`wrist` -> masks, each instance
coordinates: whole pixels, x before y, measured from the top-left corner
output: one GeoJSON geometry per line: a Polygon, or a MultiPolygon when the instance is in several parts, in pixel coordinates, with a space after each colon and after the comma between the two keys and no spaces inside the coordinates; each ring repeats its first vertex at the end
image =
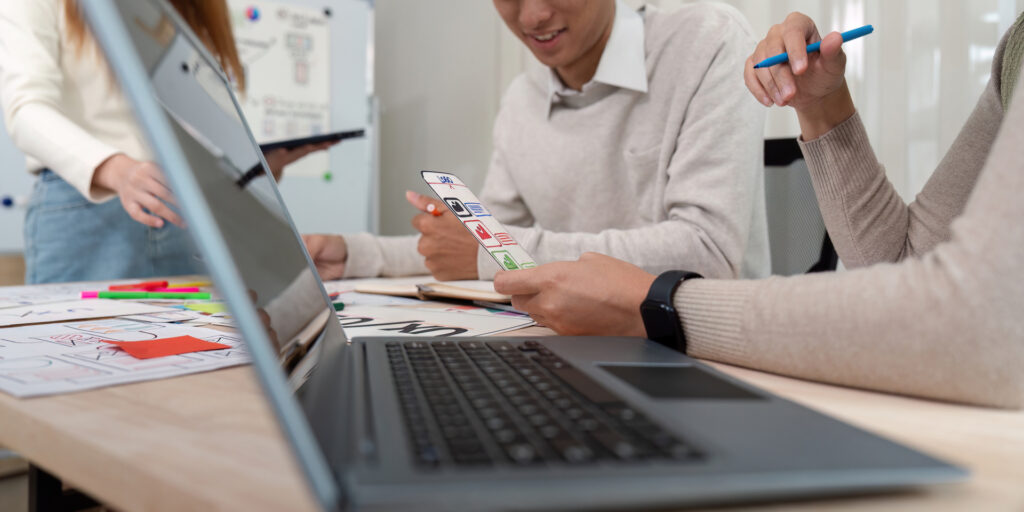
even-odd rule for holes
{"type": "Polygon", "coordinates": [[[675,291],[686,281],[690,279],[702,279],[701,274],[685,271],[667,271],[658,276],[652,283],[646,299],[641,304],[640,311],[648,338],[649,339],[685,354],[687,346],[686,339],[674,305],[674,299],[675,291]]]}
{"type": "Polygon", "coordinates": [[[801,136],[804,141],[811,141],[823,135],[851,117],[856,111],[845,79],[840,87],[827,95],[817,102],[796,109],[797,115],[801,129],[801,136]]]}
{"type": "Polygon", "coordinates": [[[109,190],[116,192],[122,180],[123,169],[127,168],[126,163],[131,159],[124,154],[118,153],[108,158],[95,169],[92,180],[92,186],[109,190]]]}

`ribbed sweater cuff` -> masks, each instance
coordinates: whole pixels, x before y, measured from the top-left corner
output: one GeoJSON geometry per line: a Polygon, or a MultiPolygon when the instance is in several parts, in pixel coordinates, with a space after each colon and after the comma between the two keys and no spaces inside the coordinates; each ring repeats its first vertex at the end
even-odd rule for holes
{"type": "Polygon", "coordinates": [[[820,137],[808,142],[799,139],[799,144],[818,192],[827,198],[836,198],[843,197],[847,191],[859,188],[883,171],[877,160],[858,112],[851,117],[820,137]]]}
{"type": "Polygon", "coordinates": [[[699,279],[685,282],[677,291],[674,300],[675,307],[679,315],[687,341],[687,354],[695,357],[736,364],[745,363],[747,351],[747,341],[743,331],[745,311],[753,294],[755,282],[739,280],[711,280],[699,279]]]}

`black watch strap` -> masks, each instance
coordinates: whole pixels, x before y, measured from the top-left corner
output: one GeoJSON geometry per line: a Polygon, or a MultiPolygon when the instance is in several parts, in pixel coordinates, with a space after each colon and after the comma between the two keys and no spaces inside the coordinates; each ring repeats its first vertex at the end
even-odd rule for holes
{"type": "Polygon", "coordinates": [[[673,304],[674,295],[679,286],[686,280],[704,277],[699,274],[692,272],[677,270],[671,270],[663,273],[657,277],[650,287],[647,297],[641,306],[641,312],[648,338],[654,341],[684,353],[686,349],[686,339],[676,311],[673,304]]]}

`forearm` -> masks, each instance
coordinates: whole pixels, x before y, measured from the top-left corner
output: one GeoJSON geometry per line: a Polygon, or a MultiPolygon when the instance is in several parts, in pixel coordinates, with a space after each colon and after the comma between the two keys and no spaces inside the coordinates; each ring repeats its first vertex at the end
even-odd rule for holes
{"type": "Polygon", "coordinates": [[[858,115],[855,114],[813,141],[801,143],[824,222],[838,254],[848,268],[856,268],[880,262],[894,262],[900,260],[905,249],[909,219],[907,207],[886,177],[884,169],[877,160],[858,115]]]}
{"type": "Polygon", "coordinates": [[[345,235],[348,254],[345,266],[344,278],[372,277],[382,276],[391,277],[411,275],[426,275],[431,273],[423,263],[424,259],[417,251],[418,236],[377,236],[366,233],[345,235]]]}
{"type": "Polygon", "coordinates": [[[10,119],[9,131],[16,146],[21,150],[55,172],[92,202],[102,202],[114,196],[113,190],[105,187],[96,187],[93,178],[97,168],[115,154],[120,153],[118,149],[96,139],[53,108],[43,104],[33,103],[22,106],[10,119]]]}
{"type": "MultiPolygon", "coordinates": [[[[709,228],[680,220],[671,220],[640,228],[625,230],[606,230],[599,233],[564,233],[548,231],[537,227],[527,228],[507,227],[511,235],[540,263],[575,260],[585,252],[596,252],[629,262],[655,274],[671,269],[684,268],[707,276],[727,278],[734,277],[742,259],[742,243],[735,237],[717,233],[711,234],[709,228]]],[[[481,279],[492,279],[498,269],[482,250],[477,266],[481,279]]]]}
{"type": "Polygon", "coordinates": [[[756,281],[688,281],[675,298],[687,338],[689,355],[772,372],[836,384],[958,402],[1005,407],[1024,407],[1024,381],[1020,372],[1024,359],[1016,314],[978,306],[980,301],[951,300],[961,285],[935,260],[925,263],[914,259],[901,265],[889,265],[831,275],[814,275],[756,281]]]}

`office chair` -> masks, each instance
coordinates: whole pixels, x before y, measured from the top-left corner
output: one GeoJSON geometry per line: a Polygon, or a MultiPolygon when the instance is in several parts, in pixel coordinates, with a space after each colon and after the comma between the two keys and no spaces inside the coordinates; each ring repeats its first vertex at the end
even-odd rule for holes
{"type": "Polygon", "coordinates": [[[838,263],[838,256],[829,237],[822,218],[807,167],[796,139],[766,139],[764,145],[765,188],[772,275],[792,275],[815,272],[834,271],[838,263]]]}

